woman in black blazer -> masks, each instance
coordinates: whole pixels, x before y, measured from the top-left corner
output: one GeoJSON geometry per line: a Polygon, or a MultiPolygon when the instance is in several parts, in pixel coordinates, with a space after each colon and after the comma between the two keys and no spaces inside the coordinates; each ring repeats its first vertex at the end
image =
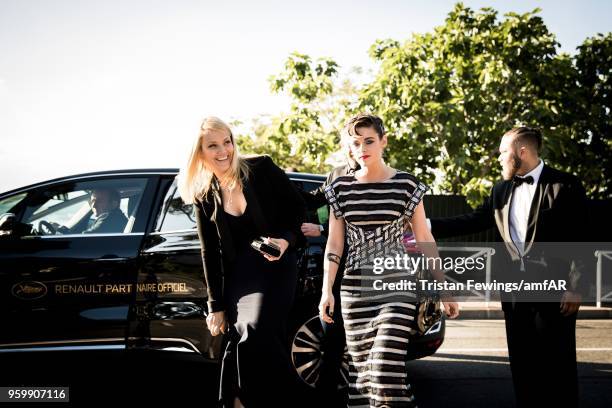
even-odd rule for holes
{"type": "Polygon", "coordinates": [[[289,359],[286,324],[293,301],[297,279],[296,256],[294,248],[305,214],[305,204],[297,190],[281,169],[267,156],[245,158],[238,154],[230,128],[218,118],[210,117],[202,122],[200,134],[194,144],[187,166],[180,172],[179,187],[183,201],[195,203],[197,228],[201,243],[204,274],[208,290],[208,307],[207,326],[213,336],[223,333],[227,334],[227,343],[221,370],[220,400],[225,407],[260,406],[278,403],[281,393],[274,393],[274,389],[287,389],[293,386],[296,376],[289,359]],[[280,247],[281,254],[277,257],[260,253],[251,247],[251,242],[261,237],[280,247]]]}

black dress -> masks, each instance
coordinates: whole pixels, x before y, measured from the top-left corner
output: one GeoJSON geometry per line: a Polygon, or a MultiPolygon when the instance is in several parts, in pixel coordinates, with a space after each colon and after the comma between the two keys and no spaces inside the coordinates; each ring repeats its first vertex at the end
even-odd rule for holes
{"type": "Polygon", "coordinates": [[[237,395],[246,407],[270,406],[283,403],[279,400],[285,391],[296,385],[296,375],[290,363],[286,327],[289,312],[293,302],[297,280],[296,257],[294,249],[288,249],[278,261],[269,261],[250,246],[250,242],[259,236],[248,204],[244,214],[238,217],[224,212],[236,252],[235,261],[226,273],[224,293],[226,308],[226,317],[229,327],[221,374],[220,398],[224,406],[232,407],[234,399],[237,395]]]}

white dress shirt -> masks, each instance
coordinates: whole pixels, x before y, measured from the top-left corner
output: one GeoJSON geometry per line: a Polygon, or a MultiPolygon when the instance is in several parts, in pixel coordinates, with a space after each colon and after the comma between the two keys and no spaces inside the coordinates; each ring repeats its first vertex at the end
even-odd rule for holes
{"type": "Polygon", "coordinates": [[[544,164],[541,159],[539,165],[527,174],[518,177],[524,178],[529,176],[533,177],[533,184],[524,183],[514,188],[510,209],[509,219],[510,235],[517,248],[522,256],[524,253],[525,243],[530,210],[537,186],[544,164]]]}

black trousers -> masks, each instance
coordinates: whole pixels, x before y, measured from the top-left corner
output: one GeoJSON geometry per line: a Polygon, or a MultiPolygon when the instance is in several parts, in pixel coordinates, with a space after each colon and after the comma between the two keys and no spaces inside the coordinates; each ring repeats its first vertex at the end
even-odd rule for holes
{"type": "Polygon", "coordinates": [[[518,407],[578,407],[578,385],[576,355],[576,314],[566,317],[560,314],[560,302],[537,303],[503,302],[509,355],[515,394],[518,407]]]}
{"type": "Polygon", "coordinates": [[[225,284],[226,315],[229,326],[225,351],[222,362],[219,400],[224,407],[232,407],[237,396],[246,408],[291,407],[298,382],[297,375],[291,364],[286,328],[296,289],[297,276],[295,251],[289,249],[279,261],[269,262],[249,246],[238,252],[237,260],[233,270],[227,272],[225,284]]]}

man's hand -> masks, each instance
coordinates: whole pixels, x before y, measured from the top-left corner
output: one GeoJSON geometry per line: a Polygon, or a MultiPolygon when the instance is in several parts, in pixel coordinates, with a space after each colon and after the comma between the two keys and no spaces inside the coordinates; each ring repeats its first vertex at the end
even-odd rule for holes
{"type": "Polygon", "coordinates": [[[449,319],[456,319],[459,315],[459,304],[455,301],[453,297],[447,294],[441,294],[441,299],[444,310],[449,319]]]}
{"type": "Polygon", "coordinates": [[[55,222],[51,222],[51,224],[55,227],[56,231],[62,234],[66,234],[70,233],[70,229],[67,227],[62,225],[55,222]]]}
{"type": "Polygon", "coordinates": [[[303,223],[301,226],[301,230],[304,236],[309,237],[319,237],[321,236],[321,232],[319,224],[309,223],[303,223]]]}
{"type": "Polygon", "coordinates": [[[562,297],[560,304],[560,313],[564,316],[570,316],[578,311],[581,303],[582,297],[579,293],[570,291],[565,291],[562,297]]]}

